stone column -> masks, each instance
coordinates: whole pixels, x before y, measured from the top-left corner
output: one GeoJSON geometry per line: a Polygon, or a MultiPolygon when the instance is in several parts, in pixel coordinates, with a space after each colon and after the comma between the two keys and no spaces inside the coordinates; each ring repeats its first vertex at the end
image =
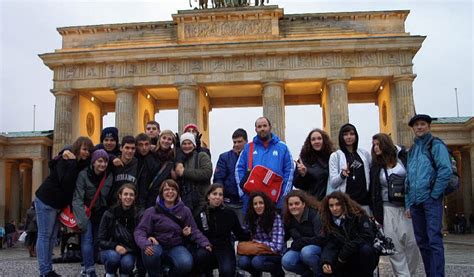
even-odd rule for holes
{"type": "Polygon", "coordinates": [[[7,179],[6,164],[5,160],[2,158],[0,158],[0,225],[3,226],[5,225],[5,211],[6,201],[5,197],[7,182],[6,184],[7,179]]]}
{"type": "Polygon", "coordinates": [[[281,140],[285,141],[285,113],[284,94],[284,90],[282,82],[267,82],[263,84],[262,100],[263,108],[263,115],[269,119],[272,125],[272,132],[278,136],[281,140]]]}
{"type": "Polygon", "coordinates": [[[32,176],[32,190],[31,188],[32,195],[32,199],[36,198],[35,197],[35,193],[36,191],[42,183],[44,179],[43,172],[43,158],[35,158],[33,159],[32,176]]]}
{"type": "Polygon", "coordinates": [[[417,75],[411,74],[404,75],[394,76],[393,81],[394,86],[393,95],[392,99],[395,101],[395,121],[394,126],[396,129],[396,135],[397,133],[395,144],[402,145],[408,147],[412,144],[413,140],[413,133],[411,129],[408,125],[408,123],[411,118],[415,113],[415,109],[413,95],[413,82],[416,76],[417,75]]]}
{"type": "Polygon", "coordinates": [[[472,147],[469,149],[463,148],[460,153],[460,157],[461,169],[458,165],[458,169],[461,177],[463,203],[464,213],[467,219],[469,219],[469,217],[472,212],[472,206],[473,194],[472,196],[473,190],[471,181],[473,178],[474,169],[472,165],[472,159],[473,149],[472,147]],[[471,151],[471,153],[468,152],[471,151]]]}
{"type": "Polygon", "coordinates": [[[18,162],[15,161],[10,163],[10,173],[11,177],[10,182],[10,186],[9,205],[9,212],[10,210],[9,219],[13,219],[17,221],[15,222],[19,222],[20,212],[19,214],[20,208],[20,185],[19,166],[18,162]]]}
{"type": "Polygon", "coordinates": [[[337,79],[333,80],[328,80],[327,84],[326,97],[326,101],[325,105],[326,109],[326,118],[327,130],[331,137],[333,142],[337,143],[339,130],[342,125],[349,122],[348,103],[348,89],[347,91],[348,80],[344,79],[337,79]]]}
{"type": "Polygon", "coordinates": [[[178,131],[180,135],[185,125],[191,123],[197,124],[198,118],[197,119],[198,112],[197,110],[199,101],[198,96],[198,87],[195,85],[181,85],[177,87],[178,91],[178,131]]]}
{"type": "Polygon", "coordinates": [[[116,96],[115,113],[115,125],[119,131],[119,141],[123,136],[130,135],[134,136],[135,134],[134,125],[135,127],[135,120],[137,120],[135,111],[136,101],[135,102],[136,95],[136,91],[132,88],[115,88],[116,96]]]}
{"type": "Polygon", "coordinates": [[[59,153],[59,152],[64,146],[73,142],[72,133],[72,128],[73,124],[72,119],[72,103],[74,95],[71,91],[56,91],[52,90],[52,93],[56,96],[55,109],[54,134],[53,145],[53,151],[52,155],[53,157],[59,153]]]}

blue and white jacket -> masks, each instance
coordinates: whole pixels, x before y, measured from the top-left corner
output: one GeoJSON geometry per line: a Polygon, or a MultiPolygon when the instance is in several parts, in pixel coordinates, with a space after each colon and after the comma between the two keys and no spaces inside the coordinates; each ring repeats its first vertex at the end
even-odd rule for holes
{"type": "Polygon", "coordinates": [[[450,157],[447,147],[438,139],[433,140],[431,152],[437,170],[434,169],[428,151],[428,144],[432,137],[431,132],[423,136],[414,138],[414,144],[408,153],[406,187],[407,191],[405,199],[406,208],[408,209],[413,205],[423,203],[430,197],[434,199],[438,199],[443,196],[443,193],[450,179],[452,172],[450,157]]]}
{"type": "MultiPolygon", "coordinates": [[[[294,166],[291,154],[286,144],[278,138],[279,137],[272,133],[272,137],[268,144],[268,148],[265,148],[263,143],[258,136],[253,137],[254,148],[252,166],[261,165],[266,167],[283,177],[283,182],[281,191],[276,207],[281,208],[283,204],[286,194],[292,190],[293,175],[294,171],[294,166]]],[[[236,165],[235,172],[236,181],[240,196],[243,197],[244,205],[245,207],[247,202],[246,196],[239,185],[241,180],[245,175],[248,167],[249,149],[250,144],[246,144],[242,152],[241,153],[236,165]]]]}

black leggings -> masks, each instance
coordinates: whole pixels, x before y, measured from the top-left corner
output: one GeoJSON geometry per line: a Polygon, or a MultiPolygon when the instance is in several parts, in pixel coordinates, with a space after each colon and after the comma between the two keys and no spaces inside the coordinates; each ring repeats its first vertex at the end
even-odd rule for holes
{"type": "Polygon", "coordinates": [[[379,257],[376,253],[375,249],[369,244],[364,244],[359,247],[359,251],[354,254],[348,259],[346,263],[342,264],[337,262],[333,266],[334,276],[344,276],[367,277],[373,277],[373,272],[378,264],[379,257]]]}

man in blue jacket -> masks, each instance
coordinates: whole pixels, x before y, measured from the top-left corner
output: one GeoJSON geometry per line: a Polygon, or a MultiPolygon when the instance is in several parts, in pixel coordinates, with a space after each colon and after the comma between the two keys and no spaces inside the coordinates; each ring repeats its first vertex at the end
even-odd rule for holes
{"type": "Polygon", "coordinates": [[[443,198],[443,194],[452,173],[451,162],[447,148],[442,141],[433,137],[430,131],[431,117],[423,114],[417,114],[409,122],[409,126],[413,129],[415,136],[414,144],[410,150],[408,157],[406,186],[407,184],[407,193],[405,198],[407,211],[407,217],[411,216],[417,243],[421,253],[427,277],[436,276],[444,276],[444,267],[445,263],[442,230],[443,198]]]}
{"type": "MultiPolygon", "coordinates": [[[[287,193],[292,190],[292,185],[294,169],[294,166],[291,154],[286,144],[277,136],[271,132],[271,124],[267,117],[259,117],[255,123],[255,130],[258,135],[253,138],[254,148],[252,162],[252,168],[258,165],[264,166],[270,169],[277,174],[283,177],[283,181],[279,198],[278,199],[276,207],[280,209],[283,207],[284,199],[287,193]]],[[[250,144],[246,144],[240,156],[236,166],[236,182],[238,187],[239,193],[243,200],[244,204],[244,209],[246,209],[248,200],[248,195],[245,195],[239,184],[246,174],[248,166],[249,152],[249,148],[250,144]]]]}
{"type": "Polygon", "coordinates": [[[241,224],[243,223],[243,212],[242,210],[243,204],[239,194],[235,176],[235,167],[240,154],[248,140],[247,132],[244,129],[240,128],[235,130],[232,136],[233,146],[232,150],[225,152],[220,155],[215,169],[213,183],[221,183],[224,187],[224,201],[228,207],[235,212],[241,224]]]}

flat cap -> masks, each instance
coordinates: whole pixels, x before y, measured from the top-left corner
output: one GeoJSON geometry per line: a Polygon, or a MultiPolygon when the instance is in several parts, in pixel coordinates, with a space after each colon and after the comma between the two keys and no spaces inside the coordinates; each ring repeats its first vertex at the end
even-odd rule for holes
{"type": "Polygon", "coordinates": [[[423,114],[417,114],[411,118],[408,124],[412,128],[416,121],[421,120],[426,122],[431,125],[432,119],[429,115],[423,114]]]}

